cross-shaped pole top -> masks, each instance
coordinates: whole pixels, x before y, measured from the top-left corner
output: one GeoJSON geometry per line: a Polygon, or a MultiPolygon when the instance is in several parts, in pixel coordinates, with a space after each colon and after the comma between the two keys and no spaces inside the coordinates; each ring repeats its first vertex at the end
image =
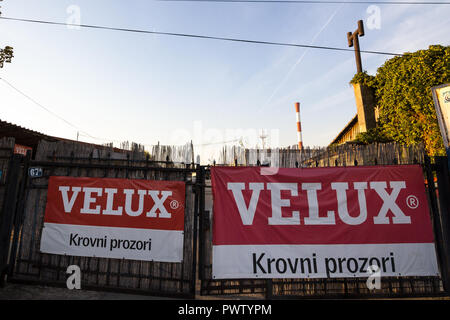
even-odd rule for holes
{"type": "Polygon", "coordinates": [[[363,21],[359,19],[358,24],[358,29],[354,32],[348,32],[347,35],[348,44],[349,48],[354,46],[355,50],[355,56],[356,60],[357,70],[358,73],[362,72],[362,67],[360,51],[359,40],[359,36],[364,36],[364,30],[363,21]]]}

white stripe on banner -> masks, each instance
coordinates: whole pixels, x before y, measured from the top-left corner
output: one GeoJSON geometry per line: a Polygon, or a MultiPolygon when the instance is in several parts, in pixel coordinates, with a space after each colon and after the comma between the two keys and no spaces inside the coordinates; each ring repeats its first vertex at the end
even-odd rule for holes
{"type": "Polygon", "coordinates": [[[65,254],[75,256],[84,256],[153,261],[151,260],[166,262],[181,262],[183,258],[183,231],[142,229],[113,227],[72,225],[65,224],[45,223],[43,229],[40,250],[45,253],[58,254],[65,254]]]}
{"type": "Polygon", "coordinates": [[[381,277],[386,276],[439,276],[436,260],[434,243],[406,243],[404,244],[363,244],[341,245],[225,245],[213,246],[213,279],[265,278],[323,278],[346,277],[368,277],[367,268],[372,265],[379,267],[381,277]]]}

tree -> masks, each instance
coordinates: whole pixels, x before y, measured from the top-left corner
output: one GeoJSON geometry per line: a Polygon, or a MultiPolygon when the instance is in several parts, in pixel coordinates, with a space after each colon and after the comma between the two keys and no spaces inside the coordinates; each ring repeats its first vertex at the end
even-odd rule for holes
{"type": "Polygon", "coordinates": [[[11,63],[11,59],[14,57],[13,54],[13,48],[9,46],[6,46],[4,49],[0,49],[0,68],[3,68],[4,63],[11,63]]]}
{"type": "Polygon", "coordinates": [[[445,152],[437,120],[431,91],[431,87],[450,82],[450,46],[433,45],[426,50],[422,50],[412,53],[406,53],[402,56],[398,56],[388,60],[379,68],[375,76],[370,76],[365,72],[356,74],[350,83],[361,83],[374,89],[379,113],[378,126],[376,130],[360,137],[375,142],[385,142],[377,140],[390,140],[409,145],[423,142],[429,155],[443,155],[445,152]]]}
{"type": "Polygon", "coordinates": [[[354,141],[359,142],[364,144],[381,143],[386,143],[395,141],[391,138],[387,136],[382,127],[378,127],[370,129],[366,132],[359,133],[356,137],[354,141]]]}
{"type": "MultiPolygon", "coordinates": [[[[4,63],[11,63],[12,58],[14,57],[13,52],[13,48],[9,46],[7,46],[3,49],[0,49],[0,68],[3,68],[4,63]]],[[[2,1],[4,0],[0,0],[0,2],[2,1]]],[[[0,10],[0,14],[1,16],[1,12],[0,10]]],[[[1,5],[0,8],[1,10],[1,5]]]]}

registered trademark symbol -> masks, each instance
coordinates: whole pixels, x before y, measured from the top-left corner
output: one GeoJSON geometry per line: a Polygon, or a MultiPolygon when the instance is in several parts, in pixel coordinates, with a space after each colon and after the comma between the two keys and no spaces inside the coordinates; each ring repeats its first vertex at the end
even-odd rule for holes
{"type": "Polygon", "coordinates": [[[173,209],[178,209],[179,207],[179,202],[176,200],[172,200],[170,203],[170,208],[173,209]]]}
{"type": "Polygon", "coordinates": [[[413,195],[409,195],[406,200],[407,206],[411,209],[416,209],[419,205],[419,201],[417,197],[413,195]]]}

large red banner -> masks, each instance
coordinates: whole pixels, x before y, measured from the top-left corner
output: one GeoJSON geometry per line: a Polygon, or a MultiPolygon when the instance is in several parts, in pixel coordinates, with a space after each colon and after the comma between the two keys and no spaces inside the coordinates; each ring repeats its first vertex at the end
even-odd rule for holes
{"type": "MultiPolygon", "coordinates": [[[[330,276],[330,270],[324,269],[322,273],[318,270],[307,275],[292,274],[286,266],[295,257],[309,255],[315,259],[320,257],[324,260],[338,254],[358,256],[371,253],[379,256],[378,260],[393,258],[391,269],[385,264],[386,274],[437,275],[437,270],[430,215],[421,167],[417,165],[333,168],[312,168],[302,169],[284,168],[276,169],[253,167],[211,167],[211,174],[214,202],[213,243],[213,273],[216,278],[268,277],[330,276]],[[275,264],[276,259],[282,259],[280,272],[263,261],[275,264]],[[227,261],[242,261],[239,267],[230,265],[227,261]]],[[[355,273],[342,271],[338,276],[355,276],[355,273]]]]}
{"type": "Polygon", "coordinates": [[[41,245],[41,251],[49,253],[122,258],[141,260],[176,261],[182,261],[185,199],[185,183],[180,181],[159,181],[137,180],[105,178],[79,178],[59,176],[52,176],[49,180],[47,199],[41,245]]]}

